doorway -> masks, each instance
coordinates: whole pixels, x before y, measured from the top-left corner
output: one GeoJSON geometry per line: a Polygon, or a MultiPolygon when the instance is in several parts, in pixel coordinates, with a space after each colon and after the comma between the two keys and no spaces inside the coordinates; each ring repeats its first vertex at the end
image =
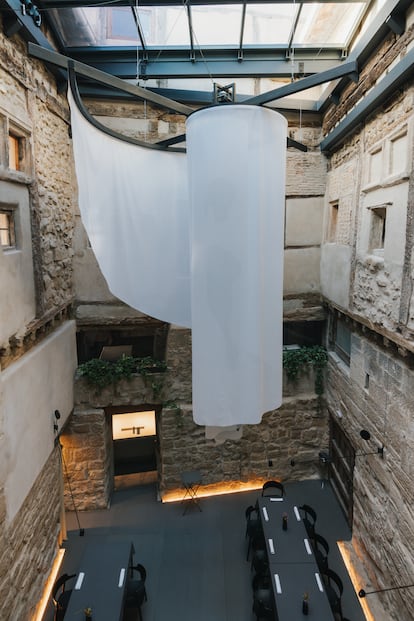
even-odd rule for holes
{"type": "Polygon", "coordinates": [[[355,451],[345,433],[332,416],[330,418],[330,447],[329,452],[330,456],[329,469],[329,477],[331,485],[343,510],[349,526],[352,528],[353,512],[353,474],[355,459],[355,451]]]}
{"type": "Polygon", "coordinates": [[[156,412],[151,406],[142,406],[136,407],[131,406],[122,408],[111,408],[113,449],[114,469],[114,476],[134,475],[142,473],[151,473],[157,471],[157,445],[156,412]]]}

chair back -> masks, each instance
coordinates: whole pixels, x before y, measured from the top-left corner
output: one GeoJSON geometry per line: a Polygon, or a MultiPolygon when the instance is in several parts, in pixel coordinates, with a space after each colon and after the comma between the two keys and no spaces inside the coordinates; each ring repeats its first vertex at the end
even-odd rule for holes
{"type": "Polygon", "coordinates": [[[70,575],[66,573],[63,573],[55,582],[52,591],[52,599],[56,607],[58,603],[58,594],[60,591],[64,592],[65,590],[66,582],[76,576],[76,574],[72,574],[70,575]]]}
{"type": "Polygon", "coordinates": [[[262,487],[262,496],[272,496],[276,495],[280,497],[284,497],[284,487],[282,483],[277,481],[270,480],[265,482],[262,487]]]}
{"type": "Polygon", "coordinates": [[[322,574],[327,578],[327,582],[330,587],[335,589],[336,592],[339,599],[341,598],[343,591],[343,584],[341,579],[337,573],[330,569],[328,569],[322,574]]]}
{"type": "Polygon", "coordinates": [[[316,561],[320,571],[323,573],[328,569],[328,563],[329,545],[325,538],[318,533],[314,533],[313,539],[313,543],[316,561]]]}
{"type": "Polygon", "coordinates": [[[315,531],[315,526],[317,519],[317,515],[315,510],[311,506],[304,504],[298,508],[302,514],[302,519],[307,532],[310,537],[313,538],[315,531]]]}

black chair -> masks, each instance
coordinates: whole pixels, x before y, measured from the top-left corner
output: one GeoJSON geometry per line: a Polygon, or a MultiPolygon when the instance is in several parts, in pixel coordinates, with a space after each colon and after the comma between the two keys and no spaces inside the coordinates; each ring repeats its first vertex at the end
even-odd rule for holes
{"type": "Polygon", "coordinates": [[[322,573],[325,585],[325,589],[329,602],[331,609],[334,614],[338,614],[342,620],[342,608],[341,599],[343,591],[343,585],[342,581],[338,575],[331,569],[327,569],[326,571],[322,573]]]}
{"type": "Polygon", "coordinates": [[[69,601],[73,589],[66,589],[66,583],[72,578],[76,577],[76,574],[70,574],[65,573],[56,580],[53,587],[52,592],[52,599],[54,606],[54,621],[62,621],[64,617],[69,601]]]}
{"type": "Polygon", "coordinates": [[[317,515],[314,509],[306,504],[300,506],[299,509],[302,515],[302,520],[307,532],[309,536],[312,540],[315,532],[315,526],[317,519],[317,515]]]}
{"type": "Polygon", "coordinates": [[[256,536],[260,536],[262,532],[262,526],[261,521],[259,515],[259,510],[258,506],[251,506],[247,507],[245,512],[246,522],[246,528],[245,537],[248,537],[248,543],[247,560],[248,560],[252,543],[252,539],[256,536]]]}
{"type": "Polygon", "coordinates": [[[252,583],[252,588],[253,592],[261,590],[271,589],[272,586],[271,581],[271,576],[269,571],[265,571],[264,573],[256,573],[253,578],[252,583]]]}
{"type": "Polygon", "coordinates": [[[325,538],[318,533],[314,533],[313,540],[312,540],[315,557],[318,567],[321,573],[325,573],[328,568],[328,563],[329,545],[325,538]]]}
{"type": "Polygon", "coordinates": [[[257,575],[263,576],[269,573],[269,564],[268,557],[266,549],[257,549],[254,553],[252,559],[251,565],[251,569],[255,571],[257,575]]]}
{"type": "Polygon", "coordinates": [[[283,484],[277,481],[270,480],[265,482],[262,487],[262,496],[272,496],[283,497],[285,493],[283,484]]]}
{"type": "Polygon", "coordinates": [[[269,620],[274,621],[275,617],[273,603],[273,593],[271,589],[259,589],[254,591],[253,602],[253,611],[256,616],[256,621],[269,620]]]}
{"type": "Polygon", "coordinates": [[[257,531],[253,533],[251,537],[249,537],[249,541],[246,560],[248,561],[250,556],[250,552],[252,552],[254,557],[254,555],[257,550],[266,550],[266,543],[262,527],[260,526],[257,531]]]}
{"type": "Polygon", "coordinates": [[[124,609],[127,613],[132,610],[136,611],[140,621],[142,621],[142,616],[141,607],[145,600],[147,602],[147,595],[145,585],[147,574],[145,567],[141,564],[138,564],[130,566],[129,571],[130,572],[126,587],[126,595],[124,609]],[[138,573],[140,579],[134,579],[134,572],[138,573]]]}

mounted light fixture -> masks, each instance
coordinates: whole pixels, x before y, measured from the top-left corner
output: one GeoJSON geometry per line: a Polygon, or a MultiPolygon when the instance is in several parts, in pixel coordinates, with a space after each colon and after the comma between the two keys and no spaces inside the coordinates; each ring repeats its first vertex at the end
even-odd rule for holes
{"type": "Polygon", "coordinates": [[[53,426],[54,432],[57,433],[59,429],[57,422],[60,418],[61,416],[59,410],[56,409],[54,412],[54,418],[55,418],[53,426]]]}
{"type": "MultiPolygon", "coordinates": [[[[378,447],[376,451],[363,453],[356,453],[355,457],[356,456],[362,456],[374,454],[379,454],[383,459],[384,457],[384,445],[380,446],[382,447],[378,447]]],[[[370,441],[371,435],[368,431],[364,429],[360,431],[360,437],[366,441],[370,441]]]]}
{"type": "Polygon", "coordinates": [[[413,588],[414,584],[410,584],[408,585],[404,585],[386,588],[367,592],[363,589],[361,589],[358,593],[359,598],[364,598],[368,595],[385,592],[388,591],[396,590],[409,588],[413,588]]]}

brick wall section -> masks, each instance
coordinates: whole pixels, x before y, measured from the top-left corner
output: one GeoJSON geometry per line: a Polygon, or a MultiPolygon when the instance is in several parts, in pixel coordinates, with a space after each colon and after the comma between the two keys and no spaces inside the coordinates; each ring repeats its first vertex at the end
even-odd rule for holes
{"type": "Polygon", "coordinates": [[[25,621],[31,618],[48,575],[57,550],[57,543],[60,526],[60,472],[61,468],[58,449],[56,449],[47,462],[16,517],[11,524],[5,525],[4,495],[0,489],[0,521],[2,525],[0,532],[0,596],[2,621],[25,621]]]}
{"type": "Polygon", "coordinates": [[[398,37],[391,32],[389,34],[365,65],[362,70],[359,76],[357,85],[351,81],[341,94],[339,105],[332,105],[324,115],[322,128],[324,134],[329,133],[335,126],[367,93],[375,84],[378,79],[387,69],[390,65],[401,53],[405,53],[408,44],[413,40],[414,34],[414,26],[412,26],[404,33],[398,37]]]}

